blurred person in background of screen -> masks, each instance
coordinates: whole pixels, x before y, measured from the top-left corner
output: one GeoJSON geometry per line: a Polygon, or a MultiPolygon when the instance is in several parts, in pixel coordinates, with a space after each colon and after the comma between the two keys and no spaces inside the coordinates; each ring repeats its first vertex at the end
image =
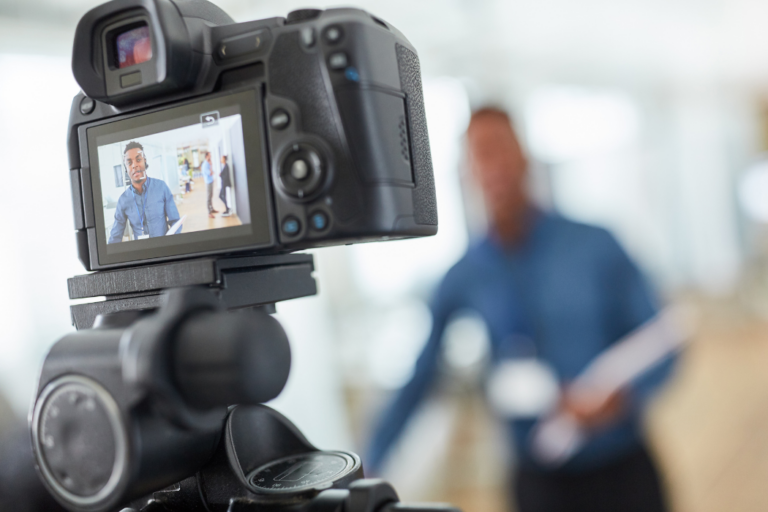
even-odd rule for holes
{"type": "Polygon", "coordinates": [[[568,392],[568,384],[602,351],[658,314],[657,299],[643,276],[612,235],[604,229],[570,221],[535,207],[526,192],[527,162],[508,115],[501,109],[485,108],[473,113],[467,132],[468,151],[472,172],[483,193],[491,227],[483,240],[471,247],[440,283],[431,304],[433,323],[431,335],[417,362],[412,378],[398,393],[377,426],[365,461],[368,472],[380,472],[385,458],[425,395],[436,374],[444,330],[454,314],[467,309],[476,310],[487,324],[491,343],[491,363],[488,374],[504,360],[532,354],[555,373],[560,391],[559,402],[590,434],[587,444],[564,465],[555,469],[539,463],[531,450],[529,441],[534,419],[510,419],[507,426],[518,460],[510,490],[520,512],[569,511],[653,512],[666,510],[663,487],[654,463],[646,449],[640,422],[648,398],[665,381],[673,366],[672,358],[645,374],[632,388],[615,394],[599,405],[587,406],[568,392]]]}
{"type": "Polygon", "coordinates": [[[220,192],[219,197],[225,206],[225,210],[222,214],[223,218],[231,215],[228,199],[227,189],[231,189],[231,182],[229,166],[227,162],[227,155],[221,155],[221,169],[219,173],[221,181],[220,192]]]}

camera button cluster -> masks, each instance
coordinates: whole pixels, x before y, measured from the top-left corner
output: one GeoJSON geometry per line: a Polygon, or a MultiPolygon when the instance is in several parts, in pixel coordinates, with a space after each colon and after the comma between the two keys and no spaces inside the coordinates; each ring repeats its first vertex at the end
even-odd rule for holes
{"type": "Polygon", "coordinates": [[[306,161],[302,159],[296,159],[291,166],[290,173],[293,178],[299,181],[306,179],[309,174],[309,167],[306,161]]]}
{"type": "Polygon", "coordinates": [[[347,55],[343,52],[336,52],[331,54],[329,58],[329,68],[336,70],[341,70],[347,67],[348,63],[347,55]]]}
{"type": "Polygon", "coordinates": [[[294,236],[298,235],[301,230],[301,225],[300,221],[296,218],[292,216],[287,216],[289,217],[284,218],[282,224],[282,230],[284,234],[290,236],[294,236]]]}
{"type": "Polygon", "coordinates": [[[340,26],[330,26],[325,30],[324,34],[324,38],[327,44],[337,44],[342,40],[343,36],[343,32],[340,26]]]}
{"type": "Polygon", "coordinates": [[[286,110],[282,109],[277,109],[273,111],[270,117],[270,126],[274,129],[278,130],[282,130],[286,128],[290,123],[290,116],[286,110]]]}

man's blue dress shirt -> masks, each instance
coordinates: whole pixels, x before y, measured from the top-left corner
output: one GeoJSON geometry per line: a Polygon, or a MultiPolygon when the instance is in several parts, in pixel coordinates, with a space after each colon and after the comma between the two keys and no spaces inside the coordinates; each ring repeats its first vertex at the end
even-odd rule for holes
{"type": "Polygon", "coordinates": [[[138,195],[132,184],[123,192],[118,201],[113,225],[108,242],[112,243],[121,242],[127,219],[131,224],[135,239],[142,235],[147,234],[151,237],[165,236],[170,226],[179,220],[180,216],[171,192],[166,183],[160,179],[147,178],[142,189],[142,193],[138,195]]]}
{"type": "MultiPolygon", "coordinates": [[[[425,395],[436,374],[445,327],[455,313],[468,310],[476,311],[486,323],[489,333],[492,365],[509,356],[509,340],[523,336],[533,340],[537,356],[551,366],[562,384],[573,380],[596,355],[656,314],[657,306],[647,282],[616,241],[606,230],[573,222],[551,214],[537,213],[531,230],[523,241],[512,248],[504,248],[490,237],[470,248],[463,258],[448,272],[439,286],[431,304],[433,323],[431,335],[416,364],[413,377],[402,389],[384,415],[374,434],[366,462],[367,468],[377,471],[388,451],[425,395]]],[[[635,384],[629,395],[629,413],[617,424],[594,435],[585,447],[561,469],[565,471],[581,471],[602,466],[641,446],[640,415],[645,398],[667,377],[672,365],[671,359],[650,371],[635,384]]],[[[537,465],[530,452],[529,437],[534,420],[509,421],[508,426],[519,466],[533,470],[546,470],[537,465]]]]}
{"type": "Polygon", "coordinates": [[[210,184],[214,182],[214,177],[211,165],[206,159],[201,166],[201,169],[204,179],[205,184],[210,184]]]}

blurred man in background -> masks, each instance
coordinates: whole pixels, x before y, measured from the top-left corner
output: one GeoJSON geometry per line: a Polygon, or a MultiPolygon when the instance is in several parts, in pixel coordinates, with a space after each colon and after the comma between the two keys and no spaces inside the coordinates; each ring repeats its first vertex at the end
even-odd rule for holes
{"type": "MultiPolygon", "coordinates": [[[[527,163],[507,113],[490,107],[473,113],[467,132],[470,166],[484,196],[491,224],[487,236],[467,253],[445,276],[432,301],[433,326],[431,335],[417,362],[413,376],[396,397],[375,432],[366,463],[368,470],[376,473],[436,375],[444,330],[454,313],[468,309],[476,310],[487,324],[491,343],[491,359],[494,366],[515,353],[514,340],[528,340],[541,363],[551,367],[561,383],[570,382],[603,350],[657,314],[656,300],[641,273],[607,230],[566,220],[535,208],[526,192],[527,163]]],[[[672,365],[669,361],[646,374],[632,389],[617,393],[605,401],[578,400],[562,385],[560,403],[590,434],[588,443],[565,464],[555,469],[541,464],[531,451],[529,442],[534,420],[510,419],[509,430],[518,460],[513,488],[518,510],[522,512],[577,511],[653,512],[666,510],[658,475],[644,445],[641,429],[642,410],[649,395],[664,380],[672,365]]]]}

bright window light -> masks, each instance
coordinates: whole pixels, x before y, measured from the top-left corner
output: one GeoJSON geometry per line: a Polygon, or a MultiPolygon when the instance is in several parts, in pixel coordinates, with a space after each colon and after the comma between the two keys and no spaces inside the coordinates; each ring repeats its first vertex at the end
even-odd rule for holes
{"type": "Polygon", "coordinates": [[[72,78],[70,58],[0,54],[0,138],[0,151],[3,156],[3,185],[0,189],[0,201],[7,217],[0,231],[6,244],[0,252],[0,267],[5,269],[2,293],[0,297],[3,331],[0,341],[0,392],[5,393],[19,413],[25,413],[33,392],[39,365],[48,346],[71,329],[66,278],[83,271],[76,254],[66,146],[66,130],[72,99],[79,89],[72,78]]]}
{"type": "Polygon", "coordinates": [[[738,195],[740,206],[749,217],[753,220],[762,223],[768,223],[768,158],[754,164],[745,171],[738,185],[738,195]]]}
{"type": "Polygon", "coordinates": [[[637,110],[631,98],[619,92],[594,90],[573,87],[551,86],[540,89],[534,93],[527,103],[525,110],[528,139],[532,153],[542,161],[556,163],[581,159],[614,151],[632,143],[636,139],[639,123],[637,110]]]}

